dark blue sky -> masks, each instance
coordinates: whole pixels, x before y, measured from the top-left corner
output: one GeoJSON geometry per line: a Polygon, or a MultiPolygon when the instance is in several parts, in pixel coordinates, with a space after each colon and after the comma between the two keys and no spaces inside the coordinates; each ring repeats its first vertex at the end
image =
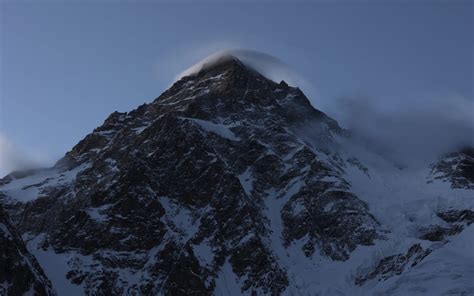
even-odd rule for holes
{"type": "Polygon", "coordinates": [[[428,106],[432,97],[448,99],[455,96],[473,100],[473,1],[387,1],[259,2],[203,2],[198,3],[142,2],[137,3],[109,1],[96,2],[66,1],[31,2],[1,1],[0,138],[18,154],[25,154],[41,162],[52,163],[115,110],[127,111],[145,102],[149,102],[167,88],[176,74],[214,51],[227,48],[247,48],[265,52],[281,59],[307,80],[319,95],[311,99],[314,105],[331,114],[337,113],[332,102],[343,96],[369,96],[379,104],[391,108],[407,108],[412,98],[428,106]]]}

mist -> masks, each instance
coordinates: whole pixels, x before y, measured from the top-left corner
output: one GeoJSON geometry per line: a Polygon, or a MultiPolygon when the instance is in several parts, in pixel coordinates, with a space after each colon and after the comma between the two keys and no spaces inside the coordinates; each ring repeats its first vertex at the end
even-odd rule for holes
{"type": "Polygon", "coordinates": [[[206,50],[197,51],[201,54],[213,52],[200,60],[192,66],[176,75],[175,80],[194,74],[228,56],[234,56],[269,79],[278,83],[282,80],[295,87],[300,87],[312,103],[314,107],[326,113],[338,121],[340,125],[349,130],[353,143],[378,154],[384,158],[400,167],[408,167],[412,168],[425,167],[447,153],[455,151],[466,146],[474,146],[474,104],[472,98],[467,98],[454,94],[426,94],[415,97],[408,97],[393,99],[356,95],[347,96],[337,99],[320,97],[317,87],[310,83],[291,66],[272,55],[253,50],[243,49],[231,49],[217,50],[210,48],[206,50]]]}
{"type": "MultiPolygon", "coordinates": [[[[230,55],[237,57],[245,64],[257,71],[267,78],[278,83],[283,80],[292,86],[301,88],[316,109],[323,111],[338,121],[340,125],[350,131],[355,144],[362,146],[380,155],[401,167],[424,167],[443,155],[469,145],[474,147],[474,108],[473,99],[451,94],[426,95],[422,98],[400,98],[395,101],[382,97],[375,97],[360,95],[351,95],[336,99],[320,96],[317,87],[291,66],[272,55],[254,50],[241,49],[239,45],[226,42],[208,44],[204,47],[193,46],[164,57],[160,61],[160,74],[167,77],[156,77],[162,80],[168,80],[171,73],[177,73],[172,81],[197,72],[207,65],[211,64],[223,56],[230,55]],[[192,63],[196,63],[188,68],[184,68],[192,63]]],[[[38,167],[38,162],[13,144],[4,136],[0,134],[0,177],[14,170],[38,167]]]]}
{"type": "Polygon", "coordinates": [[[41,167],[40,166],[39,162],[35,160],[15,145],[4,135],[0,133],[0,178],[1,178],[10,173],[17,170],[22,170],[41,167]]]}
{"type": "Polygon", "coordinates": [[[433,95],[427,98],[399,100],[396,105],[384,106],[384,100],[361,96],[344,97],[335,101],[333,112],[343,127],[349,129],[355,142],[382,156],[399,166],[412,168],[425,167],[445,154],[456,151],[466,146],[474,146],[474,105],[472,100],[454,95],[433,95]]]}
{"type": "Polygon", "coordinates": [[[224,58],[233,56],[239,59],[242,63],[255,70],[267,78],[278,83],[283,80],[291,86],[302,85],[303,80],[291,67],[276,57],[259,51],[244,49],[225,49],[213,53],[202,59],[197,63],[178,74],[175,78],[176,81],[183,77],[198,73],[201,70],[223,60],[224,58]]]}

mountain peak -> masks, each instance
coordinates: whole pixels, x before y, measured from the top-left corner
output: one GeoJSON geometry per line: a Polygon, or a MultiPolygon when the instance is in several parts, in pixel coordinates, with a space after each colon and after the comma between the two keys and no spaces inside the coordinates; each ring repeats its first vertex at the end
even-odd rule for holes
{"type": "Polygon", "coordinates": [[[181,116],[210,120],[219,121],[223,118],[232,118],[232,120],[242,120],[250,118],[263,118],[278,117],[292,124],[304,124],[309,121],[324,121],[331,130],[339,132],[341,128],[335,121],[313,107],[308,99],[299,88],[290,86],[285,80],[278,80],[270,79],[254,68],[252,63],[235,54],[229,53],[221,53],[209,57],[185,71],[182,78],[153,102],[156,108],[175,112],[181,116]]]}
{"type": "Polygon", "coordinates": [[[178,75],[179,79],[189,76],[196,76],[209,71],[209,70],[218,68],[218,69],[241,68],[248,68],[236,55],[229,52],[221,52],[209,56],[192,66],[178,75]]]}
{"type": "Polygon", "coordinates": [[[268,54],[256,51],[243,49],[231,49],[217,52],[204,58],[192,66],[183,71],[175,77],[175,82],[186,76],[194,76],[200,72],[218,67],[219,68],[223,68],[231,66],[243,69],[251,70],[272,81],[278,83],[283,80],[289,85],[294,87],[298,85],[299,75],[292,70],[290,66],[286,64],[279,59],[268,54]]]}
{"type": "Polygon", "coordinates": [[[398,169],[380,164],[370,151],[348,141],[336,121],[314,108],[300,89],[270,78],[238,55],[222,55],[184,76],[152,103],[142,105],[129,112],[115,112],[82,140],[53,168],[15,174],[0,180],[0,280],[0,295],[12,295],[38,287],[35,294],[68,295],[73,291],[80,295],[194,295],[237,294],[242,295],[371,294],[387,291],[405,296],[405,291],[425,289],[418,280],[420,274],[430,276],[429,286],[439,279],[447,293],[461,286],[471,287],[468,279],[473,277],[471,263],[464,255],[469,254],[474,220],[472,197],[473,150],[465,150],[448,156],[433,167],[428,180],[417,171],[400,173],[398,169]],[[452,272],[433,269],[433,262],[455,267],[452,272]],[[445,186],[450,181],[452,190],[445,186]],[[331,272],[338,265],[337,273],[331,272]]]}

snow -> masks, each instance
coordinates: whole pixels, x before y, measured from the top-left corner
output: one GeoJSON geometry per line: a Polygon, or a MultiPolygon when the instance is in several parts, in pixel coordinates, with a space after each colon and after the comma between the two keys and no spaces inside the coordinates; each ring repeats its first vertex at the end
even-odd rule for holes
{"type": "Polygon", "coordinates": [[[265,204],[266,208],[265,214],[269,218],[271,233],[270,239],[271,247],[278,259],[279,264],[288,271],[290,284],[289,288],[285,291],[284,295],[312,295],[313,289],[317,281],[317,277],[313,274],[317,265],[311,258],[305,257],[301,249],[302,243],[293,244],[286,248],[283,245],[282,232],[283,234],[283,223],[281,217],[281,210],[283,206],[293,195],[297,193],[304,184],[300,176],[290,181],[287,187],[280,191],[276,191],[273,189],[268,191],[268,197],[265,204]]]}
{"type": "Polygon", "coordinates": [[[211,266],[214,256],[212,250],[212,248],[204,242],[199,245],[193,245],[193,248],[194,254],[199,260],[202,265],[207,266],[211,266]]]}
{"type": "Polygon", "coordinates": [[[102,131],[97,131],[93,133],[95,134],[106,137],[106,138],[110,138],[117,132],[114,130],[106,130],[102,131]]]}
{"type": "Polygon", "coordinates": [[[247,168],[242,174],[238,176],[240,182],[242,186],[242,187],[247,195],[250,197],[253,186],[253,180],[252,173],[250,169],[251,168],[247,168]]]}
{"type": "MultiPolygon", "coordinates": [[[[42,250],[38,245],[44,240],[44,234],[36,236],[30,237],[25,234],[24,239],[27,243],[27,248],[36,258],[40,264],[46,275],[50,280],[54,289],[58,295],[62,295],[81,296],[85,295],[84,290],[84,284],[78,285],[72,283],[65,277],[70,270],[78,270],[92,273],[102,271],[99,262],[95,261],[92,256],[85,256],[73,251],[62,253],[55,253],[51,247],[46,250],[42,250]]],[[[123,283],[126,287],[137,283],[142,279],[147,277],[146,271],[142,271],[129,268],[115,269],[114,267],[113,271],[118,273],[118,281],[123,283]]],[[[159,246],[150,250],[148,254],[119,252],[103,250],[101,256],[119,257],[124,256],[149,256],[149,258],[153,258],[159,246]]],[[[95,295],[94,291],[90,292],[95,295]]]]}
{"type": "Polygon", "coordinates": [[[6,193],[6,195],[14,199],[22,202],[26,202],[35,199],[38,195],[39,190],[38,189],[39,186],[57,174],[57,171],[53,170],[42,170],[28,177],[13,180],[5,185],[0,186],[0,190],[6,193]]]}
{"type": "Polygon", "coordinates": [[[216,286],[215,291],[216,295],[221,296],[238,296],[242,295],[237,275],[233,272],[232,267],[229,261],[226,261],[218,273],[218,277],[216,279],[216,286]]]}
{"type": "Polygon", "coordinates": [[[8,183],[0,187],[0,192],[4,192],[8,197],[16,201],[27,202],[38,198],[41,194],[41,190],[50,186],[63,186],[69,184],[75,180],[78,173],[90,167],[91,164],[85,163],[71,170],[63,171],[57,168],[42,169],[37,171],[32,174],[22,178],[15,179],[8,183]]]}
{"type": "Polygon", "coordinates": [[[10,232],[6,226],[5,224],[1,223],[0,226],[0,232],[3,233],[4,238],[10,239],[11,237],[12,239],[12,236],[10,232]]]}
{"type": "MultiPolygon", "coordinates": [[[[355,154],[362,164],[368,167],[371,178],[356,166],[348,165],[345,169],[344,178],[351,183],[351,191],[368,204],[370,211],[388,232],[386,241],[377,241],[373,247],[358,247],[349,260],[345,262],[346,270],[340,270],[341,274],[327,280],[330,285],[342,287],[342,295],[402,295],[409,295],[423,293],[427,295],[444,295],[455,286],[466,289],[466,295],[473,294],[474,288],[468,279],[474,278],[474,264],[472,248],[474,237],[474,225],[469,226],[459,235],[450,237],[450,242],[440,247],[436,244],[418,239],[420,228],[435,224],[440,225],[446,224],[435,213],[452,209],[474,209],[473,190],[452,189],[450,184],[437,180],[427,184],[428,168],[407,168],[400,170],[393,164],[369,152],[351,148],[350,154],[355,154]],[[421,243],[425,248],[429,247],[435,250],[419,264],[399,275],[382,282],[370,281],[361,287],[353,285],[354,276],[375,266],[380,259],[391,255],[405,253],[414,243],[421,243]],[[344,282],[344,278],[351,279],[344,282]]],[[[334,263],[324,263],[324,270],[330,269],[334,263]]],[[[463,294],[459,291],[450,291],[455,295],[463,294]]],[[[322,283],[320,289],[328,284],[322,283]]]]}
{"type": "Polygon", "coordinates": [[[474,254],[472,247],[474,244],[474,227],[470,226],[457,236],[451,238],[449,243],[436,250],[415,267],[402,274],[398,277],[392,278],[379,284],[374,290],[374,295],[409,295],[415,293],[422,293],[428,295],[474,295],[474,254]]]}
{"type": "Polygon", "coordinates": [[[25,239],[28,249],[36,258],[47,276],[50,280],[53,286],[53,288],[59,295],[78,296],[84,295],[83,286],[72,284],[66,277],[67,272],[71,269],[69,265],[75,257],[89,262],[90,258],[71,252],[57,254],[50,248],[45,251],[41,249],[38,245],[43,239],[43,235],[39,235],[29,240],[25,239]]]}
{"type": "Polygon", "coordinates": [[[290,102],[295,98],[297,94],[293,93],[288,93],[285,97],[279,100],[278,101],[279,104],[284,106],[288,104],[288,102],[290,102]]]}
{"type": "Polygon", "coordinates": [[[324,207],[323,211],[326,212],[331,212],[334,205],[334,204],[335,203],[331,202],[329,203],[324,207]]]}
{"type": "Polygon", "coordinates": [[[1,283],[0,284],[0,291],[7,291],[9,286],[9,285],[6,279],[5,280],[5,281],[1,283]]]}
{"type": "Polygon", "coordinates": [[[196,234],[199,229],[200,223],[196,219],[191,216],[191,211],[174,203],[172,200],[164,196],[159,197],[160,202],[166,210],[165,219],[165,224],[167,224],[170,233],[177,233],[176,237],[181,238],[181,242],[186,242],[196,234]]]}
{"type": "Polygon", "coordinates": [[[104,214],[102,212],[110,207],[110,205],[105,205],[100,207],[94,208],[90,208],[86,210],[87,213],[91,218],[92,219],[99,223],[105,222],[107,220],[107,216],[104,214]]]}
{"type": "MultiPolygon", "coordinates": [[[[451,209],[474,209],[473,190],[452,189],[448,183],[437,180],[427,184],[428,169],[419,169],[409,168],[402,170],[374,154],[352,150],[341,152],[342,159],[350,159],[355,153],[361,164],[368,168],[370,176],[357,165],[346,163],[343,176],[351,185],[351,191],[368,204],[370,212],[380,221],[383,229],[389,230],[386,240],[377,240],[373,246],[358,246],[347,261],[335,261],[316,252],[309,258],[304,255],[302,248],[307,241],[307,237],[294,241],[287,248],[282,245],[282,231],[281,208],[304,184],[300,177],[295,178],[282,190],[272,189],[267,191],[268,196],[265,202],[265,213],[269,221],[270,243],[280,265],[288,271],[290,285],[283,295],[400,295],[411,295],[425,291],[426,295],[439,295],[445,293],[473,295],[473,284],[468,280],[474,278],[474,264],[472,248],[474,244],[474,225],[469,226],[461,235],[451,237],[446,245],[419,240],[418,228],[434,224],[445,225],[435,213],[451,209]],[[369,281],[361,287],[354,285],[355,277],[370,270],[382,259],[391,255],[405,253],[414,243],[420,243],[424,249],[429,248],[435,250],[419,264],[399,276],[395,276],[384,282],[369,281]],[[459,288],[450,291],[454,286],[459,288]]],[[[243,188],[248,192],[249,169],[239,176],[243,188]]],[[[319,181],[330,182],[341,182],[340,178],[333,176],[325,176],[319,181]]],[[[296,213],[303,209],[304,205],[293,203],[292,211],[296,213]]],[[[290,152],[282,159],[288,161],[300,148],[290,152]]],[[[331,211],[333,206],[330,202],[323,210],[331,211]]],[[[330,159],[318,154],[322,160],[330,164],[330,159]]]]}
{"type": "Polygon", "coordinates": [[[240,141],[240,138],[235,135],[227,126],[221,124],[217,124],[212,122],[194,118],[184,118],[184,117],[181,119],[185,119],[190,120],[198,125],[203,129],[208,132],[210,132],[218,135],[221,137],[234,141],[240,141]]]}
{"type": "Polygon", "coordinates": [[[338,178],[334,176],[324,176],[324,177],[320,179],[320,181],[327,182],[338,182],[340,181],[339,178],[338,178]]]}
{"type": "MultiPolygon", "coordinates": [[[[433,224],[444,225],[435,212],[451,209],[474,209],[473,190],[452,189],[448,183],[437,180],[427,184],[428,169],[398,169],[394,165],[372,155],[356,153],[361,163],[369,168],[371,178],[355,165],[347,164],[343,177],[351,184],[351,191],[368,204],[370,211],[388,232],[386,240],[378,240],[374,246],[359,246],[346,262],[334,261],[316,252],[312,257],[307,258],[301,250],[308,237],[294,241],[287,247],[283,247],[281,210],[283,206],[305,184],[300,176],[292,179],[284,189],[268,189],[265,204],[265,214],[269,219],[270,236],[268,242],[280,265],[288,271],[290,285],[283,295],[400,295],[407,295],[423,293],[427,295],[462,294],[474,294],[474,253],[471,248],[474,243],[474,225],[469,226],[460,234],[449,238],[450,242],[441,246],[417,239],[417,228],[433,224]],[[372,269],[380,259],[391,255],[405,253],[413,243],[421,243],[424,248],[431,248],[435,250],[415,267],[409,268],[399,276],[395,276],[385,281],[370,280],[361,287],[354,285],[354,278],[372,269]]],[[[83,295],[83,287],[71,284],[65,277],[75,259],[90,263],[91,259],[72,252],[57,255],[51,248],[45,251],[37,248],[40,236],[28,242],[28,248],[37,258],[59,295],[83,295]]],[[[41,188],[56,184],[66,184],[75,178],[76,174],[87,166],[60,173],[55,170],[45,170],[24,178],[14,180],[0,188],[20,200],[30,200],[36,198],[41,188]],[[33,189],[31,196],[26,193],[33,189]]],[[[186,242],[196,234],[199,228],[199,220],[193,218],[190,211],[180,207],[167,197],[159,197],[166,210],[165,221],[169,228],[170,235],[182,238],[182,242],[186,242]]],[[[227,260],[218,273],[216,281],[216,295],[240,295],[241,283],[227,260]]],[[[204,241],[197,245],[192,245],[195,256],[204,266],[213,266],[213,249],[204,241]]],[[[204,129],[221,135],[231,131],[225,126],[197,119],[190,119],[204,129]]],[[[252,168],[248,168],[238,177],[246,194],[250,195],[253,188],[252,168]]],[[[123,268],[120,272],[120,278],[132,282],[138,282],[140,276],[146,276],[143,272],[123,268]]],[[[86,213],[100,224],[107,218],[102,213],[107,208],[89,208],[86,213]]],[[[292,209],[295,213],[305,209],[303,204],[294,203],[292,209]]],[[[325,175],[320,181],[337,182],[339,178],[325,175]]],[[[242,243],[254,236],[250,233],[242,238],[242,243]]],[[[331,211],[333,206],[330,202],[323,210],[331,211]]],[[[288,153],[293,154],[301,148],[297,148],[288,153]]],[[[285,156],[284,161],[290,161],[291,157],[285,156]]],[[[354,155],[344,155],[343,160],[354,155]]]]}
{"type": "Polygon", "coordinates": [[[141,133],[147,128],[150,126],[151,126],[152,122],[145,122],[140,126],[132,129],[136,134],[140,134],[141,133]]]}
{"type": "Polygon", "coordinates": [[[382,168],[370,167],[372,178],[369,178],[356,168],[346,168],[347,178],[352,185],[351,191],[353,192],[360,198],[368,203],[370,210],[383,225],[389,226],[390,230],[395,231],[406,232],[409,226],[414,225],[418,226],[430,224],[434,224],[440,220],[436,215],[437,212],[445,211],[451,208],[460,209],[472,209],[474,206],[473,194],[471,190],[457,189],[451,189],[450,184],[440,181],[435,181],[431,183],[426,182],[429,169],[411,170],[412,169],[399,170],[395,168],[390,169],[389,167],[382,168]]]}
{"type": "Polygon", "coordinates": [[[243,237],[242,237],[238,243],[238,245],[244,245],[248,242],[253,238],[255,237],[255,234],[253,233],[248,233],[243,237]]]}
{"type": "Polygon", "coordinates": [[[267,54],[251,50],[237,49],[229,49],[216,52],[204,58],[197,63],[182,72],[175,77],[176,81],[186,76],[193,76],[200,72],[200,71],[236,58],[248,67],[255,70],[268,79],[278,83],[283,80],[293,87],[305,83],[303,79],[288,65],[284,63],[275,57],[267,54]]]}
{"type": "MultiPolygon", "coordinates": [[[[456,294],[474,295],[474,253],[472,249],[474,242],[474,225],[467,226],[463,232],[450,238],[446,245],[419,240],[419,228],[435,224],[446,225],[435,213],[451,209],[474,209],[474,195],[472,190],[452,189],[448,182],[437,180],[428,183],[429,168],[408,168],[400,170],[395,165],[364,149],[341,145],[350,149],[340,151],[342,159],[356,159],[369,169],[370,177],[358,165],[347,162],[342,177],[351,184],[350,190],[369,206],[369,210],[387,231],[386,240],[377,240],[373,246],[359,246],[346,262],[334,261],[316,251],[311,257],[306,257],[302,250],[309,237],[292,242],[287,248],[283,244],[282,234],[284,227],[281,215],[282,208],[305,184],[302,177],[310,168],[309,164],[301,169],[299,176],[291,180],[285,188],[273,188],[266,191],[267,197],[264,201],[264,212],[268,222],[269,238],[265,241],[273,252],[280,266],[288,271],[290,285],[283,295],[409,295],[423,293],[427,295],[456,294]],[[369,271],[382,259],[391,255],[404,253],[416,242],[435,250],[419,264],[385,281],[370,280],[360,288],[354,284],[354,278],[369,271]]],[[[28,248],[37,258],[59,295],[83,295],[83,287],[71,284],[65,277],[75,259],[91,263],[91,258],[72,252],[57,254],[51,249],[45,250],[37,248],[42,236],[38,236],[28,241],[28,248]]],[[[41,191],[49,186],[65,185],[72,182],[79,172],[89,167],[85,164],[72,170],[62,172],[56,168],[38,171],[32,175],[14,180],[0,187],[0,191],[15,200],[27,202],[41,196],[41,191]]],[[[167,213],[162,218],[168,229],[168,236],[179,239],[183,244],[190,241],[199,230],[200,221],[192,210],[180,206],[168,197],[158,197],[167,213]]],[[[218,272],[215,291],[217,295],[241,295],[240,282],[228,260],[218,272]]],[[[317,152],[318,143],[301,133],[299,145],[285,155],[278,155],[269,144],[257,139],[271,153],[280,157],[288,169],[295,154],[309,145],[306,141],[313,145],[312,149],[327,166],[334,163],[330,155],[317,152]]],[[[207,132],[232,141],[242,140],[230,129],[238,123],[228,124],[218,123],[199,119],[181,117],[207,132]]],[[[213,267],[213,249],[205,239],[198,245],[192,245],[193,252],[203,266],[213,267]]],[[[247,197],[252,195],[254,179],[251,166],[237,176],[247,197]]],[[[121,278],[131,283],[138,282],[145,272],[129,269],[119,270],[121,278]]],[[[86,208],[87,214],[98,223],[106,222],[107,216],[103,213],[108,207],[86,208]]],[[[342,178],[328,174],[317,180],[322,182],[339,183],[342,178]]],[[[306,209],[304,203],[294,202],[291,210],[296,214],[306,209]]],[[[116,162],[112,159],[105,159],[113,172],[118,171],[116,162]]],[[[150,124],[145,123],[133,129],[138,135],[150,124]]],[[[239,243],[244,243],[253,237],[255,233],[247,233],[239,243]]],[[[334,203],[329,202],[323,210],[329,212],[333,210],[334,203]]],[[[188,73],[195,73],[206,66],[207,61],[188,73]]],[[[151,249],[149,254],[157,253],[161,246],[151,249]]],[[[110,228],[111,232],[120,232],[121,228],[110,228]]],[[[7,231],[4,225],[0,225],[0,230],[7,231]]],[[[209,77],[214,81],[221,76],[209,77]]],[[[291,99],[291,94],[282,101],[291,99]]],[[[201,209],[201,214],[208,209],[201,209]]],[[[147,266],[152,264],[151,259],[147,266]]],[[[194,99],[189,97],[184,100],[194,99]]]]}

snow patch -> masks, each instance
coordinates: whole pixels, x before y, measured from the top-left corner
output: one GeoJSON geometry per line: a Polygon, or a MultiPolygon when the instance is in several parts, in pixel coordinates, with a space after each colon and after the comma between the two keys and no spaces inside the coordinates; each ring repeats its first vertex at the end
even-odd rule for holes
{"type": "Polygon", "coordinates": [[[253,180],[252,173],[250,168],[247,168],[242,174],[238,176],[240,182],[242,186],[242,187],[247,195],[250,197],[253,186],[253,180]]]}
{"type": "Polygon", "coordinates": [[[232,267],[229,261],[226,261],[218,273],[218,276],[215,281],[216,285],[215,290],[216,295],[223,296],[238,296],[242,295],[241,289],[237,275],[233,272],[232,267]]]}
{"type": "Polygon", "coordinates": [[[91,258],[73,252],[69,252],[58,254],[54,252],[51,248],[44,250],[39,247],[40,242],[43,240],[43,235],[39,235],[28,241],[29,240],[25,239],[28,249],[36,258],[48,278],[51,282],[56,292],[60,295],[80,296],[84,295],[84,290],[82,285],[76,285],[72,283],[66,278],[66,274],[71,270],[70,264],[74,261],[74,258],[80,258],[81,260],[90,261],[91,258]]]}
{"type": "Polygon", "coordinates": [[[6,225],[2,223],[1,225],[0,223],[0,232],[4,234],[3,237],[10,240],[12,237],[11,233],[10,232],[6,226],[6,225]]]}
{"type": "Polygon", "coordinates": [[[210,132],[218,135],[221,137],[234,141],[240,141],[240,138],[235,135],[227,126],[221,124],[217,124],[212,122],[194,118],[181,118],[184,119],[190,120],[193,122],[197,124],[203,129],[208,132],[210,132]]]}
{"type": "Polygon", "coordinates": [[[194,254],[199,260],[201,264],[206,266],[211,266],[214,256],[211,247],[203,242],[202,244],[198,245],[193,245],[193,250],[194,254]]]}
{"type": "Polygon", "coordinates": [[[74,181],[79,173],[90,167],[90,163],[85,163],[77,167],[67,171],[61,171],[57,168],[44,169],[36,171],[35,173],[22,178],[14,179],[8,183],[0,186],[0,192],[2,192],[11,199],[22,202],[27,202],[38,198],[41,194],[42,189],[49,187],[54,187],[67,185],[74,181]]]}
{"type": "Polygon", "coordinates": [[[109,208],[111,206],[109,205],[105,205],[100,207],[94,208],[90,208],[86,210],[86,212],[89,216],[90,218],[99,223],[105,222],[106,221],[108,217],[102,212],[105,210],[109,208]]]}

